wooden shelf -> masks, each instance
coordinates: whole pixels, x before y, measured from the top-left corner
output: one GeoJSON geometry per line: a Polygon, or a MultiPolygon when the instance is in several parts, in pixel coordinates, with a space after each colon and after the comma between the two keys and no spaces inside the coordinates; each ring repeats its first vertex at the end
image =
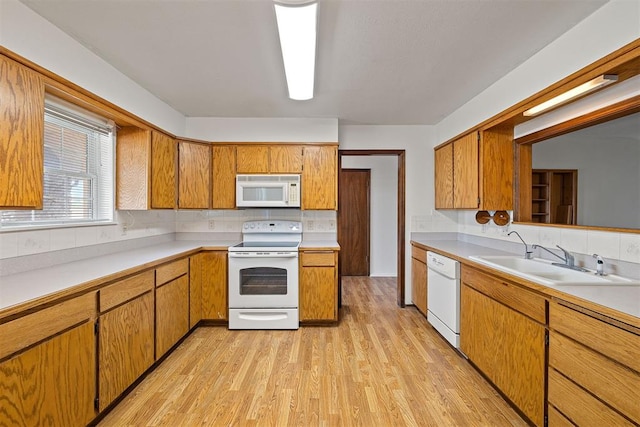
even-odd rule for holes
{"type": "Polygon", "coordinates": [[[535,169],[532,172],[532,221],[540,223],[576,224],[577,215],[577,170],[535,169]]]}

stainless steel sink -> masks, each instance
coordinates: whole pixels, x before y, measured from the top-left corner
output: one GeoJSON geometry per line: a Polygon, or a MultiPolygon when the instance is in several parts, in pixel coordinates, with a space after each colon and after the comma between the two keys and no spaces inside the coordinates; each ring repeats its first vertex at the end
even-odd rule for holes
{"type": "Polygon", "coordinates": [[[627,278],[615,275],[607,275],[601,276],[597,275],[592,271],[581,272],[553,265],[551,261],[538,258],[526,259],[520,256],[512,255],[514,256],[469,256],[470,259],[504,272],[517,276],[548,286],[603,285],[609,285],[640,286],[640,281],[627,278]]]}

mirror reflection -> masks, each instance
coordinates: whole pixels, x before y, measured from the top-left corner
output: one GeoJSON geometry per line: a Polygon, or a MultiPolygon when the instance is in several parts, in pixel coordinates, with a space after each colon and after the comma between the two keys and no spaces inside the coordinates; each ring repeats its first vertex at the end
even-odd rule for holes
{"type": "Polygon", "coordinates": [[[536,143],[532,147],[532,221],[539,223],[568,224],[616,228],[640,228],[640,112],[536,143]]]}

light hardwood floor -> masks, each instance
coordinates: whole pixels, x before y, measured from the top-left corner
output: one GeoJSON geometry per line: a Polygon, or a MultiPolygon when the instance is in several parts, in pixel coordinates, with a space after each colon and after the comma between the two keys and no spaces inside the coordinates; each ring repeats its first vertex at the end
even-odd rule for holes
{"type": "Polygon", "coordinates": [[[287,426],[526,426],[525,422],[470,365],[441,338],[414,307],[398,308],[395,303],[395,279],[347,277],[343,279],[343,304],[340,326],[303,327],[296,331],[230,331],[225,327],[199,327],[175,351],[114,409],[102,421],[99,426],[287,426]]]}

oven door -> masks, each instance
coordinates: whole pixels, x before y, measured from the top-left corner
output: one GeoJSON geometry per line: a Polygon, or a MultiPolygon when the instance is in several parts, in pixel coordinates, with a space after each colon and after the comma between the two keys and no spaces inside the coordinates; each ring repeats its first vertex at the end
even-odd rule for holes
{"type": "Polygon", "coordinates": [[[298,252],[265,252],[229,252],[229,308],[298,308],[298,252]]]}

